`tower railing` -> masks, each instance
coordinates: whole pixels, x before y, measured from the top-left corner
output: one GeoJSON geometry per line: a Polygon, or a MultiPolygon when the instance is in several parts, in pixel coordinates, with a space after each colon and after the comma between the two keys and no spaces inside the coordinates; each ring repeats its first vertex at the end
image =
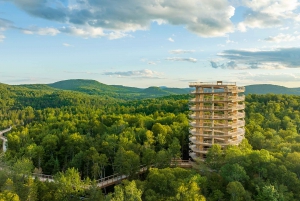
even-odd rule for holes
{"type": "Polygon", "coordinates": [[[245,99],[245,95],[241,95],[237,96],[231,96],[223,97],[219,97],[212,99],[214,98],[205,98],[197,99],[195,98],[190,100],[189,102],[193,103],[208,102],[215,102],[222,101],[226,102],[239,101],[244,101],[245,99]]]}
{"type": "Polygon", "coordinates": [[[236,85],[236,82],[220,82],[222,83],[214,82],[191,82],[190,81],[189,86],[199,86],[197,87],[201,86],[210,85],[216,86],[215,85],[219,86],[226,85],[236,85]]]}
{"type": "Polygon", "coordinates": [[[245,104],[240,104],[233,106],[234,105],[227,106],[229,107],[213,106],[204,106],[200,107],[196,106],[190,106],[189,109],[193,111],[197,111],[208,110],[208,111],[213,110],[240,110],[245,109],[245,104]]]}

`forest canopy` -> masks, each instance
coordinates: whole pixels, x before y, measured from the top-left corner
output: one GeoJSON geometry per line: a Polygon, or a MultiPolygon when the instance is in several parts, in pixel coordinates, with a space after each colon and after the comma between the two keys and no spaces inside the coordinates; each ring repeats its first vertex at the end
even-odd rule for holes
{"type": "Polygon", "coordinates": [[[246,139],[238,146],[230,146],[224,149],[216,144],[210,149],[205,162],[197,162],[193,169],[186,169],[170,167],[172,159],[180,158],[188,159],[189,132],[188,105],[189,95],[172,95],[159,98],[139,99],[121,99],[107,95],[90,95],[79,92],[43,88],[0,85],[0,130],[5,129],[12,125],[12,130],[5,134],[8,140],[8,151],[1,157],[0,184],[0,199],[27,200],[194,200],[300,200],[300,96],[290,95],[276,95],[272,94],[262,95],[249,94],[246,98],[246,139]],[[129,179],[103,192],[95,187],[95,180],[117,173],[129,175],[129,179]],[[42,182],[30,177],[23,177],[33,172],[54,175],[55,182],[42,182]],[[136,174],[141,165],[149,167],[147,172],[141,175],[136,174]]]}

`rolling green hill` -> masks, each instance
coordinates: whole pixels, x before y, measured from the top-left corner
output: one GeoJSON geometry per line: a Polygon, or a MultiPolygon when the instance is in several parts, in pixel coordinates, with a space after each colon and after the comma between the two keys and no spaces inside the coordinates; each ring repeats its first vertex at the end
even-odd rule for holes
{"type": "Polygon", "coordinates": [[[56,82],[51,84],[47,84],[51,87],[60,89],[76,91],[87,92],[89,93],[95,91],[101,92],[108,91],[117,91],[117,88],[113,86],[106,85],[94,80],[75,79],[71,79],[73,80],[67,80],[56,82]]]}
{"type": "Polygon", "coordinates": [[[165,88],[162,90],[177,94],[186,94],[191,92],[192,90],[184,88],[165,88]]]}
{"type": "Polygon", "coordinates": [[[144,89],[134,87],[130,87],[121,85],[109,85],[114,87],[121,91],[125,92],[138,93],[142,92],[143,90],[144,89]]]}
{"type": "Polygon", "coordinates": [[[177,93],[170,92],[164,89],[162,89],[158,87],[151,87],[144,89],[142,92],[142,93],[152,95],[158,95],[165,96],[170,95],[174,95],[177,93]]]}
{"type": "Polygon", "coordinates": [[[59,89],[57,89],[52,87],[46,84],[26,84],[22,85],[15,85],[16,87],[20,86],[18,87],[23,87],[28,89],[39,90],[47,90],[54,91],[59,89]]]}

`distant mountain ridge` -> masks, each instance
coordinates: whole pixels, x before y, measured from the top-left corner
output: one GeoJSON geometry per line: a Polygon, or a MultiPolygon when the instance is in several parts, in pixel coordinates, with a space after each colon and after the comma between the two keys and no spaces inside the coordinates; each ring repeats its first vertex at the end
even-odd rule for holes
{"type": "MultiPolygon", "coordinates": [[[[113,97],[125,99],[139,98],[148,98],[165,96],[172,95],[189,94],[194,88],[171,88],[164,86],[156,87],[154,86],[143,89],[143,88],[130,87],[119,85],[107,85],[100,82],[94,80],[76,79],[70,79],[56,82],[51,84],[36,84],[18,85],[29,89],[38,90],[67,90],[79,92],[91,95],[107,95],[113,97]]],[[[265,94],[270,93],[277,94],[281,94],[300,95],[300,88],[289,88],[281,86],[268,84],[259,84],[257,85],[251,85],[245,86],[245,94],[265,94]]]]}
{"type": "Polygon", "coordinates": [[[182,94],[186,94],[190,91],[184,89],[176,88],[170,88],[166,87],[162,89],[163,88],[157,87],[149,87],[145,89],[130,87],[119,85],[107,85],[94,80],[87,80],[78,79],[74,80],[66,80],[57,82],[50,84],[47,85],[49,86],[58,89],[77,91],[86,93],[91,94],[97,94],[113,92],[114,93],[130,93],[146,95],[160,96],[171,95],[182,94]]]}
{"type": "Polygon", "coordinates": [[[283,86],[267,84],[259,84],[257,85],[251,85],[245,86],[245,94],[266,94],[270,93],[275,94],[283,94],[296,95],[300,95],[300,87],[298,88],[288,88],[283,86]]]}

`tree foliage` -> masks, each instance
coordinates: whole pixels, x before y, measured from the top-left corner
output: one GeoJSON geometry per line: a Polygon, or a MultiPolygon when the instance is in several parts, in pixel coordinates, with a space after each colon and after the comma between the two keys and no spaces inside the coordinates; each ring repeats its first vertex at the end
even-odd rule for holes
{"type": "Polygon", "coordinates": [[[169,168],[173,159],[179,158],[188,159],[188,148],[189,126],[188,95],[184,95],[138,100],[129,96],[122,98],[117,93],[113,96],[103,93],[99,96],[77,92],[48,89],[43,86],[37,87],[19,87],[0,84],[0,130],[13,125],[13,130],[6,134],[8,150],[1,159],[0,182],[0,197],[23,200],[74,200],[82,198],[103,200],[107,199],[160,200],[227,200],[282,200],[293,201],[300,200],[300,134],[300,97],[283,95],[259,95],[251,94],[246,96],[246,139],[238,146],[230,146],[225,149],[215,144],[208,152],[206,162],[200,164],[197,172],[176,168],[169,168]],[[115,188],[115,193],[106,197],[100,193],[90,179],[96,180],[116,173],[134,176],[142,164],[150,169],[139,177],[129,177],[136,180],[124,183],[115,188]],[[56,182],[41,182],[25,176],[34,171],[41,173],[55,175],[56,182]],[[5,168],[4,164],[12,168],[5,168]],[[91,188],[84,188],[87,184],[91,188]]]}

